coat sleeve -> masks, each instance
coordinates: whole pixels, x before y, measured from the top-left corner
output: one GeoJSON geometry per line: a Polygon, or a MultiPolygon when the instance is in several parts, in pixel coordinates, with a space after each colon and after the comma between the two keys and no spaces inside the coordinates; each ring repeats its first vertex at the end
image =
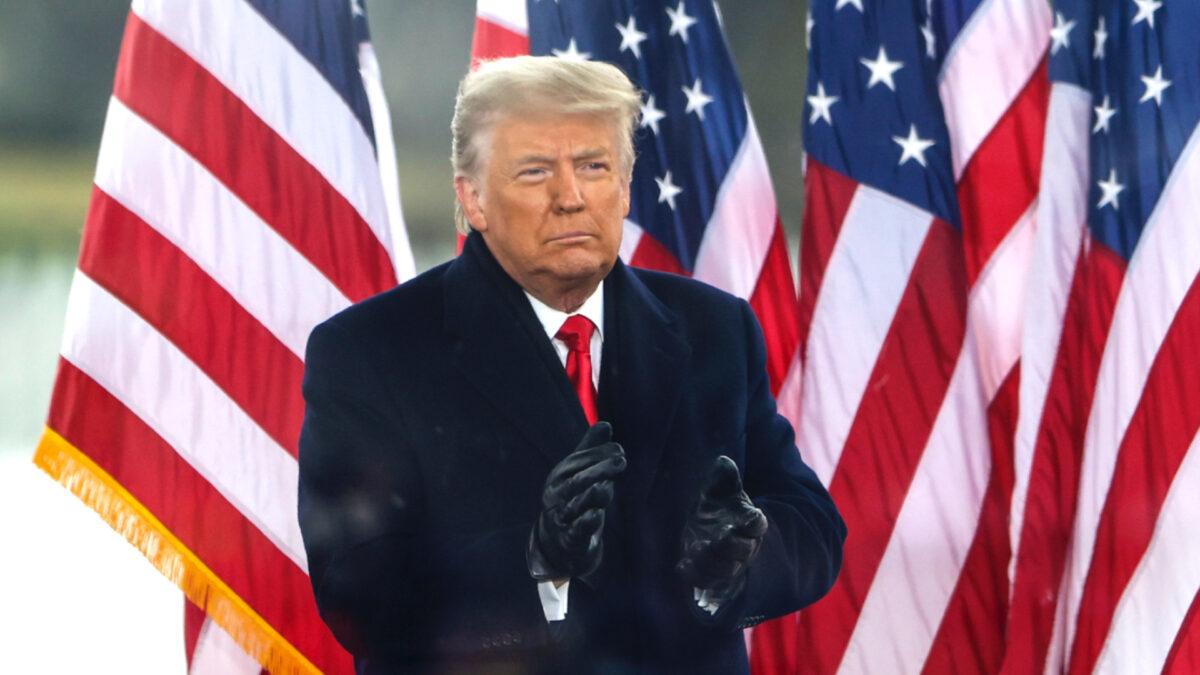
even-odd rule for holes
{"type": "Polygon", "coordinates": [[[766,513],[769,525],[760,553],[748,569],[747,584],[742,595],[714,617],[741,629],[794,611],[817,601],[832,587],[840,569],[846,528],[829,494],[812,470],[804,463],[797,448],[791,423],[777,412],[766,369],[766,351],[762,332],[749,306],[744,301],[740,304],[748,348],[748,397],[743,475],[744,488],[756,505],[766,513]]]}
{"type": "Polygon", "coordinates": [[[546,641],[548,635],[535,584],[525,568],[524,550],[531,524],[522,524],[509,530],[463,535],[427,531],[427,494],[409,433],[380,363],[343,328],[328,322],[315,329],[308,343],[304,389],[307,406],[300,441],[299,474],[299,519],[319,613],[342,644],[354,654],[372,660],[410,662],[534,647],[546,641]]]}

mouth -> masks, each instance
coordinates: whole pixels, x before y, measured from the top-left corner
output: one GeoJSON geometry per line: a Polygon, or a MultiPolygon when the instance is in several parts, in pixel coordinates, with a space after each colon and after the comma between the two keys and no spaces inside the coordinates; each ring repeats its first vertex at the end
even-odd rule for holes
{"type": "Polygon", "coordinates": [[[554,236],[549,239],[547,243],[560,244],[572,244],[581,243],[588,239],[593,238],[592,234],[581,231],[571,231],[554,236]]]}

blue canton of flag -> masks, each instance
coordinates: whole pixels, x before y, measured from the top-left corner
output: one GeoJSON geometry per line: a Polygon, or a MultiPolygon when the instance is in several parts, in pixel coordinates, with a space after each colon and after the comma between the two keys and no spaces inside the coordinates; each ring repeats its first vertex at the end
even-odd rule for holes
{"type": "Polygon", "coordinates": [[[528,4],[531,54],[566,58],[604,60],[618,65],[644,93],[641,126],[636,138],[637,161],[633,181],[630,219],[673,254],[684,272],[691,273],[722,186],[746,135],[749,118],[740,83],[722,33],[715,5],[710,2],[617,2],[613,3],[532,1],[528,4]]]}
{"type": "Polygon", "coordinates": [[[804,137],[806,151],[815,159],[850,178],[904,200],[956,226],[960,224],[948,133],[938,94],[938,77],[943,55],[938,46],[951,43],[971,9],[980,2],[960,3],[947,12],[939,11],[956,3],[940,3],[935,14],[930,3],[889,2],[869,3],[865,19],[863,0],[813,2],[806,23],[809,43],[809,73],[805,111],[804,137]]]}
{"type": "Polygon", "coordinates": [[[1128,261],[1175,165],[1200,119],[1200,51],[1197,47],[1197,31],[1200,27],[1200,4],[1193,2],[1163,2],[1159,0],[1065,0],[1057,2],[1052,37],[1051,80],[1078,85],[1092,93],[1094,114],[1089,155],[1091,190],[1088,220],[1093,237],[1128,261]]]}

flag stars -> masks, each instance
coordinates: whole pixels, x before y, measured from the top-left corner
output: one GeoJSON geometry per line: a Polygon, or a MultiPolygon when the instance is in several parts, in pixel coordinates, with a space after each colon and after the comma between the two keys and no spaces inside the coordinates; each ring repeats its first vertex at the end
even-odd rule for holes
{"type": "Polygon", "coordinates": [[[667,203],[669,207],[674,212],[676,208],[675,199],[683,190],[673,183],[671,171],[667,171],[664,177],[660,178],[655,178],[659,191],[658,203],[667,203]]]}
{"type": "Polygon", "coordinates": [[[698,77],[691,88],[685,87],[681,88],[687,99],[685,113],[690,113],[695,112],[702,122],[704,119],[704,107],[713,102],[714,99],[703,92],[701,80],[698,77]]]}
{"type": "Polygon", "coordinates": [[[1069,48],[1069,34],[1076,24],[1076,20],[1066,21],[1061,12],[1055,12],[1055,25],[1051,28],[1050,35],[1052,40],[1051,51],[1052,54],[1056,53],[1060,48],[1069,48]]]}
{"type": "Polygon", "coordinates": [[[568,61],[581,62],[589,60],[592,54],[579,52],[574,37],[569,42],[568,46],[566,50],[553,49],[551,50],[554,56],[568,61]]]}
{"type": "Polygon", "coordinates": [[[1158,0],[1133,0],[1137,8],[1137,13],[1132,20],[1131,25],[1136,25],[1143,21],[1147,22],[1150,28],[1154,29],[1154,13],[1162,7],[1162,2],[1158,0]]]}
{"type": "Polygon", "coordinates": [[[685,3],[681,0],[674,11],[669,7],[665,10],[669,17],[671,22],[669,29],[669,35],[678,35],[686,45],[688,41],[688,29],[698,21],[696,19],[686,14],[685,3]]]}
{"type": "Polygon", "coordinates": [[[822,82],[817,82],[817,94],[808,96],[806,98],[811,108],[809,123],[814,124],[819,120],[823,120],[832,126],[831,110],[831,106],[835,103],[840,100],[840,97],[827,95],[822,82]]]}
{"type": "Polygon", "coordinates": [[[1109,131],[1109,123],[1112,117],[1116,115],[1117,109],[1110,106],[1110,97],[1105,95],[1101,105],[1093,108],[1097,117],[1093,130],[1093,134],[1103,131],[1107,134],[1109,131]]]}
{"type": "Polygon", "coordinates": [[[902,165],[911,160],[915,160],[923,167],[928,167],[924,153],[936,143],[934,141],[920,138],[913,124],[907,137],[892,136],[892,139],[902,148],[902,154],[897,165],[902,165]]]}
{"type": "Polygon", "coordinates": [[[868,90],[878,84],[883,84],[894,92],[895,86],[893,77],[894,73],[903,67],[903,63],[899,61],[892,61],[888,60],[885,48],[881,45],[874,61],[864,58],[860,59],[860,63],[870,71],[870,76],[867,86],[868,90]]]}
{"type": "Polygon", "coordinates": [[[862,14],[864,11],[862,0],[837,0],[835,7],[835,11],[839,10],[846,6],[853,6],[862,14]]]}
{"type": "Polygon", "coordinates": [[[1102,192],[1101,198],[1097,205],[1098,210],[1106,206],[1111,205],[1114,210],[1119,210],[1119,195],[1126,187],[1117,181],[1115,169],[1111,169],[1107,180],[1098,181],[1097,183],[1102,192]]]}
{"type": "Polygon", "coordinates": [[[666,115],[662,110],[656,107],[655,102],[655,96],[649,95],[645,104],[641,105],[641,119],[640,126],[643,128],[650,127],[656,136],[659,132],[658,124],[666,115]]]}
{"type": "Polygon", "coordinates": [[[360,0],[350,0],[350,6],[352,17],[365,16],[365,12],[360,0]]]}
{"type": "Polygon", "coordinates": [[[812,31],[815,26],[815,21],[812,16],[811,8],[807,10],[805,26],[806,32],[806,48],[811,52],[812,35],[812,31]]]}
{"type": "Polygon", "coordinates": [[[1097,60],[1103,60],[1105,56],[1105,44],[1109,35],[1106,30],[1105,17],[1099,17],[1097,27],[1093,34],[1094,37],[1093,58],[1097,60]]]}
{"type": "Polygon", "coordinates": [[[1141,76],[1141,80],[1146,87],[1146,89],[1139,101],[1139,103],[1153,99],[1157,106],[1161,107],[1163,93],[1168,87],[1172,86],[1172,82],[1162,77],[1162,66],[1160,65],[1153,76],[1141,76]]]}
{"type": "Polygon", "coordinates": [[[637,59],[641,59],[640,48],[640,44],[647,39],[647,34],[638,30],[636,24],[636,17],[630,15],[627,24],[615,24],[621,36],[620,51],[630,50],[637,59]]]}

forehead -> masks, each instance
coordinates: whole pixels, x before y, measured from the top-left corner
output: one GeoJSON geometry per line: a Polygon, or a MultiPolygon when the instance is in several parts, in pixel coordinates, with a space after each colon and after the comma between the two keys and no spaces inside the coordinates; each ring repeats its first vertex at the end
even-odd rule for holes
{"type": "Polygon", "coordinates": [[[572,154],[582,152],[599,152],[614,153],[616,145],[616,125],[609,118],[593,115],[560,114],[556,115],[512,115],[502,118],[495,123],[491,135],[491,146],[496,155],[512,160],[528,154],[549,155],[572,154]]]}

